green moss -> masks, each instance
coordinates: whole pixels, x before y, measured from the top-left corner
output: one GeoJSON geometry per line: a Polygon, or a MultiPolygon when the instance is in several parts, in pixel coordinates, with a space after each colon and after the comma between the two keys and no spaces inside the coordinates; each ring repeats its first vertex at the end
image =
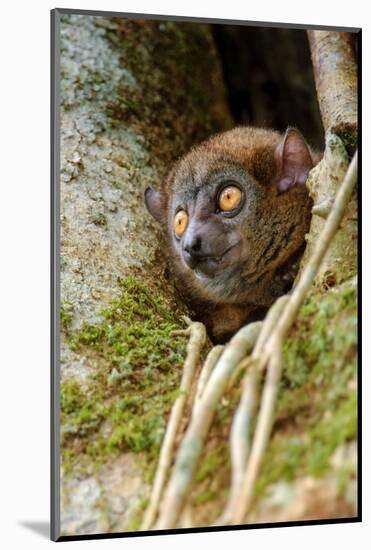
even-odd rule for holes
{"type": "Polygon", "coordinates": [[[73,318],[73,315],[74,311],[73,304],[69,301],[65,300],[61,302],[60,309],[60,321],[62,330],[68,331],[70,325],[73,318]]]}
{"type": "Polygon", "coordinates": [[[149,499],[146,497],[142,497],[132,506],[130,519],[127,526],[126,531],[136,531],[140,530],[140,526],[141,526],[144,513],[148,505],[149,499]]]}
{"type": "Polygon", "coordinates": [[[337,447],[347,441],[354,439],[357,435],[357,410],[356,395],[352,383],[356,376],[357,317],[356,294],[356,287],[346,287],[312,295],[302,308],[297,322],[285,347],[284,354],[284,371],[280,390],[273,436],[264,461],[262,472],[257,484],[257,495],[263,494],[269,484],[283,479],[289,481],[298,476],[307,475],[323,478],[330,470],[330,458],[337,447]]]}
{"type": "Polygon", "coordinates": [[[192,499],[192,504],[195,506],[202,505],[206,503],[211,501],[217,497],[219,493],[219,491],[215,489],[209,489],[197,495],[195,495],[192,499]]]}
{"type": "Polygon", "coordinates": [[[229,454],[228,445],[224,442],[217,445],[213,447],[207,452],[205,457],[201,461],[196,477],[196,481],[199,482],[205,481],[207,479],[211,480],[214,476],[217,469],[221,466],[229,466],[229,454]]]}
{"type": "Polygon", "coordinates": [[[104,417],[104,407],[85,394],[80,385],[76,380],[72,379],[61,384],[61,416],[62,434],[66,435],[71,434],[77,434],[84,435],[97,428],[104,417]]]}
{"type": "Polygon", "coordinates": [[[158,288],[151,288],[137,277],[130,276],[120,281],[121,294],[100,312],[101,322],[94,324],[84,323],[79,330],[65,334],[67,341],[74,351],[84,355],[93,368],[84,391],[76,380],[61,383],[62,418],[62,433],[74,436],[65,438],[62,446],[67,471],[73,461],[97,466],[113,455],[125,450],[137,452],[145,451],[149,462],[155,462],[165,429],[166,417],[178,393],[178,387],[185,350],[185,339],[171,336],[172,330],[180,326],[180,310],[172,311],[158,288]]]}
{"type": "Polygon", "coordinates": [[[222,421],[216,417],[213,424],[208,441],[202,454],[193,485],[190,500],[193,510],[192,514],[197,526],[213,523],[219,515],[221,509],[225,503],[226,494],[229,486],[230,478],[230,456],[228,440],[228,430],[222,421]]]}
{"type": "Polygon", "coordinates": [[[91,222],[99,226],[105,226],[107,225],[107,221],[106,217],[104,213],[99,211],[93,211],[91,215],[91,222]]]}
{"type": "MultiPolygon", "coordinates": [[[[256,486],[256,498],[263,496],[270,484],[283,480],[292,481],[301,476],[323,477],[332,472],[337,476],[339,495],[344,494],[354,474],[353,468],[347,467],[334,472],[331,461],[335,448],[356,438],[357,412],[354,382],[356,374],[357,319],[356,290],[354,286],[339,288],[313,294],[302,307],[297,321],[284,348],[284,370],[278,396],[273,433],[256,486]]],[[[225,505],[230,482],[230,459],[228,442],[231,420],[239,400],[241,384],[236,383],[225,404],[218,407],[207,445],[198,467],[192,492],[193,515],[198,526],[213,523],[225,505]]]]}
{"type": "MultiPolygon", "coordinates": [[[[172,313],[156,288],[149,289],[139,278],[131,277],[121,280],[121,295],[101,312],[101,323],[83,325],[77,332],[67,334],[67,340],[74,349],[88,358],[94,366],[86,390],[73,380],[61,385],[62,425],[68,427],[62,447],[65,474],[74,471],[83,465],[98,466],[122,451],[129,450],[138,453],[138,459],[144,468],[143,476],[148,482],[152,478],[171,405],[178,394],[180,369],[185,353],[185,340],[171,337],[171,331],[179,325],[179,311],[172,313]]],[[[284,349],[284,365],[273,433],[256,489],[257,496],[264,494],[269,484],[282,480],[291,480],[304,475],[323,477],[331,470],[330,459],[337,447],[356,438],[356,397],[354,387],[356,372],[355,362],[357,341],[356,316],[356,289],[351,286],[312,295],[304,305],[284,349]]],[[[229,485],[229,461],[228,436],[232,415],[238,401],[239,390],[236,386],[225,405],[220,404],[195,480],[192,499],[197,515],[203,523],[216,518],[224,502],[229,485]]],[[[345,491],[353,472],[347,469],[338,473],[339,494],[345,491]]]]}
{"type": "Polygon", "coordinates": [[[112,302],[109,308],[102,309],[100,313],[104,320],[98,324],[84,324],[81,329],[70,337],[69,343],[72,350],[81,351],[86,347],[93,349],[107,360],[113,368],[115,366],[124,381],[137,376],[139,367],[145,368],[145,381],[150,382],[156,371],[161,370],[167,371],[181,362],[182,358],[179,352],[179,346],[176,340],[170,337],[170,333],[178,326],[177,312],[173,313],[169,310],[168,306],[157,289],[148,288],[147,284],[134,277],[130,276],[120,281],[121,292],[120,296],[112,302]]]}
{"type": "Polygon", "coordinates": [[[354,466],[346,465],[338,469],[337,476],[337,492],[340,497],[346,498],[346,492],[350,481],[356,477],[356,470],[354,466]]]}

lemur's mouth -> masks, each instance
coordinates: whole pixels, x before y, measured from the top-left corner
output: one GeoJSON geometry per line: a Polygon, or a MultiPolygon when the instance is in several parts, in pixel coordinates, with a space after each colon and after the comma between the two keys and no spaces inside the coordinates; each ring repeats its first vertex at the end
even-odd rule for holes
{"type": "Polygon", "coordinates": [[[221,263],[222,261],[225,257],[231,250],[237,246],[238,242],[229,247],[219,256],[215,256],[211,255],[202,257],[201,256],[200,261],[207,260],[211,260],[215,262],[216,263],[221,263]]]}
{"type": "Polygon", "coordinates": [[[221,255],[200,255],[196,257],[189,258],[186,262],[191,269],[197,274],[209,276],[214,276],[218,272],[220,268],[224,269],[234,264],[238,257],[232,257],[231,252],[238,247],[241,241],[239,241],[229,246],[221,255]]]}

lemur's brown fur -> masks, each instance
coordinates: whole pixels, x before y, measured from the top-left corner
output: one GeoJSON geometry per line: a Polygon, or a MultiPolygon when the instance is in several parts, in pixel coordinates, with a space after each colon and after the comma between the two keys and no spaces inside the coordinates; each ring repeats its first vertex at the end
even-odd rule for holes
{"type": "Polygon", "coordinates": [[[206,324],[211,338],[216,342],[226,340],[244,323],[261,318],[275,299],[291,288],[305,244],[305,235],[309,228],[311,203],[305,184],[309,171],[321,157],[310,149],[299,132],[291,127],[283,136],[276,131],[247,127],[241,127],[212,137],[194,148],[174,165],[166,180],[162,192],[147,188],[145,199],[149,211],[165,227],[168,261],[172,276],[184,299],[195,312],[195,316],[206,324]],[[219,189],[229,182],[238,184],[243,193],[244,203],[235,216],[225,216],[217,211],[216,205],[219,189]],[[185,260],[185,242],[197,237],[204,255],[197,266],[191,269],[185,260]],[[174,215],[180,207],[189,213],[189,226],[180,240],[174,235],[173,224],[174,215]]]}

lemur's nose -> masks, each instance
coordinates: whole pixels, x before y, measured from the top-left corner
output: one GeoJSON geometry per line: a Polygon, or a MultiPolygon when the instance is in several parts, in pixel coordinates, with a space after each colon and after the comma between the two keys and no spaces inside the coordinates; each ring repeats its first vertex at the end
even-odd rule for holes
{"type": "Polygon", "coordinates": [[[183,247],[186,252],[192,256],[196,257],[204,255],[202,253],[202,239],[200,235],[198,234],[193,234],[188,237],[185,242],[183,247]]]}

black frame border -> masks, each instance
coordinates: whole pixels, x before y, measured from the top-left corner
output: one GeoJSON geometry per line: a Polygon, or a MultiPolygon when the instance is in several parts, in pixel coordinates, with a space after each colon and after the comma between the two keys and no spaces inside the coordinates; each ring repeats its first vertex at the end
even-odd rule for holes
{"type": "MultiPolygon", "coordinates": [[[[362,273],[362,260],[361,256],[362,242],[362,126],[362,29],[358,27],[341,27],[312,24],[302,24],[265,22],[183,16],[60,8],[51,9],[51,76],[50,131],[51,178],[50,245],[51,269],[50,275],[51,285],[50,294],[51,310],[50,314],[51,326],[50,332],[51,342],[50,367],[51,371],[50,408],[51,417],[50,432],[51,447],[50,452],[50,539],[56,542],[165,535],[275,528],[298,526],[329,525],[362,522],[362,358],[360,352],[357,371],[358,377],[357,401],[358,405],[357,416],[358,424],[357,459],[358,463],[357,480],[357,516],[352,517],[270,523],[217,526],[160,530],[103,533],[61,536],[60,531],[60,376],[60,272],[59,267],[60,245],[60,101],[60,15],[67,14],[173,21],[262,27],[349,32],[357,34],[358,90],[358,152],[359,156],[358,173],[358,273],[362,273]]],[[[362,349],[362,329],[361,314],[362,280],[358,277],[358,351],[362,349]]]]}

